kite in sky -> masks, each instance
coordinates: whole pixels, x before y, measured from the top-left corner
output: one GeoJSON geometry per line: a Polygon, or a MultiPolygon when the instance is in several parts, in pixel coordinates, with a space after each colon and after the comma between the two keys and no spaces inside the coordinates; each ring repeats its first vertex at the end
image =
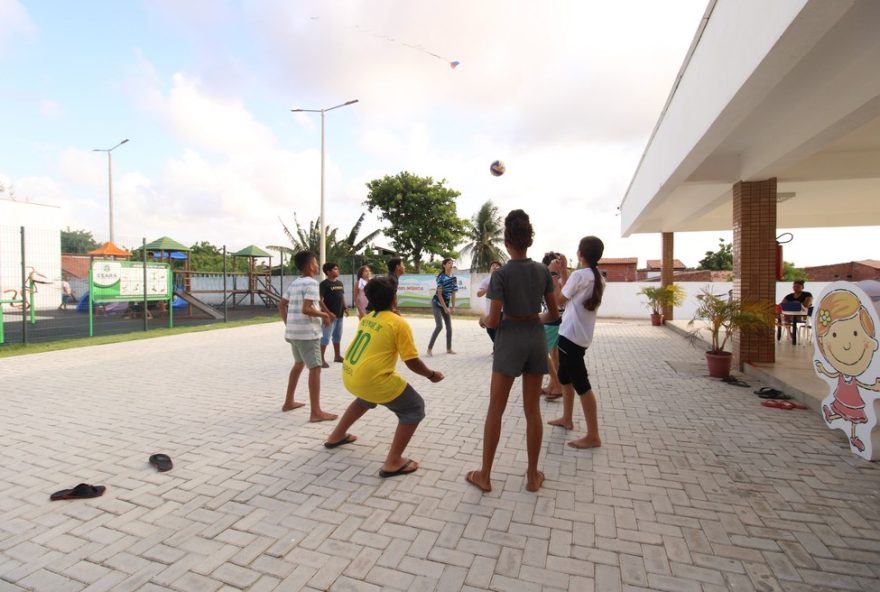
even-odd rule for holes
{"type": "MultiPolygon", "coordinates": [[[[451,60],[437,53],[430,51],[420,44],[413,44],[398,40],[388,35],[377,33],[369,29],[363,28],[358,25],[354,25],[347,28],[369,36],[403,46],[414,50],[448,63],[451,69],[455,69],[460,65],[460,61],[456,60],[451,60]]],[[[320,17],[312,16],[309,20],[319,20],[320,17]]]]}

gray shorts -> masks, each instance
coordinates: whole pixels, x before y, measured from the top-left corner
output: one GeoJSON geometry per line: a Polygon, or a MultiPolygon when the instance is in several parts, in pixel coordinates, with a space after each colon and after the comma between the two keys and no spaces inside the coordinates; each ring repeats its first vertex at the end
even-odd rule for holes
{"type": "Polygon", "coordinates": [[[497,372],[508,376],[517,377],[524,373],[533,374],[548,374],[548,353],[544,327],[540,322],[522,322],[502,320],[496,333],[493,361],[493,372],[497,372]]]}
{"type": "MultiPolygon", "coordinates": [[[[400,424],[407,425],[418,424],[425,416],[425,407],[423,398],[418,393],[411,385],[407,384],[404,390],[398,397],[383,405],[396,414],[400,424]]],[[[378,405],[360,398],[356,398],[357,403],[367,409],[372,409],[378,405]]]]}
{"type": "Polygon", "coordinates": [[[309,369],[322,366],[320,350],[320,338],[309,340],[293,340],[289,341],[295,362],[304,364],[309,369]]]}

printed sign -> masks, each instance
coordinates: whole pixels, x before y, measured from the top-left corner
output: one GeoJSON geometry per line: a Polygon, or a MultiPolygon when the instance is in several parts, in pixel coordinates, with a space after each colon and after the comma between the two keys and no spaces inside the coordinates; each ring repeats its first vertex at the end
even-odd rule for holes
{"type": "MultiPolygon", "coordinates": [[[[437,284],[436,275],[403,275],[399,279],[397,298],[399,307],[415,307],[430,308],[432,304],[432,298],[436,294],[437,284]]],[[[470,274],[466,275],[456,275],[458,290],[456,294],[456,308],[470,308],[470,274]]]]}
{"type": "Polygon", "coordinates": [[[170,266],[166,263],[146,263],[146,283],[145,285],[144,262],[126,261],[94,260],[91,267],[93,290],[91,297],[93,301],[129,301],[144,300],[145,291],[147,300],[168,300],[171,296],[172,291],[170,266]]]}

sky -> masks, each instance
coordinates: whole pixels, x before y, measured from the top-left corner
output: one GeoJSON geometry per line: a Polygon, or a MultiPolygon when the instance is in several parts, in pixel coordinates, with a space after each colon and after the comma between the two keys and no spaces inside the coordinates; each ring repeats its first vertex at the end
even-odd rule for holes
{"type": "MultiPolygon", "coordinates": [[[[617,210],[707,5],[705,0],[549,0],[545,2],[473,0],[198,0],[42,1],[0,0],[0,66],[4,88],[0,98],[0,185],[14,188],[16,199],[60,206],[65,227],[90,230],[99,241],[108,240],[108,173],[106,149],[130,139],[112,153],[115,242],[128,247],[166,235],[188,245],[202,240],[237,250],[247,245],[288,245],[280,223],[306,225],[320,214],[321,115],[290,110],[327,108],[355,99],[360,102],[325,114],[325,222],[345,235],[364,211],[367,181],[405,171],[435,179],[460,192],[457,215],[468,219],[489,199],[504,213],[519,207],[530,213],[536,233],[532,256],[554,249],[573,257],[580,237],[592,234],[604,239],[606,257],[660,258],[660,234],[622,237],[617,210]],[[504,160],[508,171],[499,178],[488,173],[493,160],[504,160]]],[[[795,229],[784,258],[800,266],[862,259],[845,246],[862,235],[868,245],[875,241],[877,227],[839,230],[795,229]]],[[[675,256],[691,267],[731,232],[677,233],[675,256]]],[[[368,212],[360,235],[387,224],[368,212]]],[[[374,244],[388,247],[391,242],[380,237],[374,244]]]]}

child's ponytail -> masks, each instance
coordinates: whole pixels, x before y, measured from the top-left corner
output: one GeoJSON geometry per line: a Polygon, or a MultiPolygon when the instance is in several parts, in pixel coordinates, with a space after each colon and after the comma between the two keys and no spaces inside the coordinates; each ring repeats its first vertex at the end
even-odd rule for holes
{"type": "Polygon", "coordinates": [[[586,260],[587,264],[594,274],[594,284],[593,291],[590,297],[584,300],[583,305],[588,311],[594,311],[601,305],[604,288],[604,284],[603,279],[598,267],[598,261],[601,259],[604,252],[604,244],[598,237],[592,236],[588,236],[581,239],[578,250],[581,257],[586,260]]]}

